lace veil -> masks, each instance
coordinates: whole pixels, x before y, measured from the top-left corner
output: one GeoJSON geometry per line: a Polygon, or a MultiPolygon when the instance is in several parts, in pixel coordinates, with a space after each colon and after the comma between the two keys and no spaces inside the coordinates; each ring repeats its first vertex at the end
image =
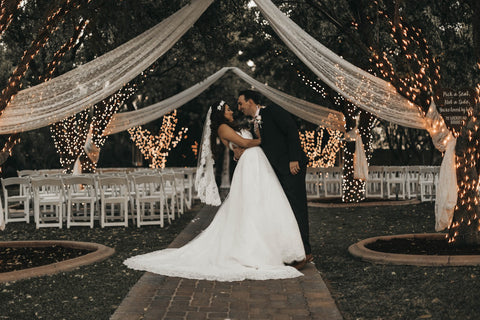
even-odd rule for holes
{"type": "Polygon", "coordinates": [[[195,187],[198,193],[198,195],[201,201],[209,205],[219,206],[221,203],[219,192],[216,184],[214,170],[214,160],[212,155],[210,142],[211,128],[210,129],[211,122],[210,118],[212,110],[211,106],[207,113],[202,136],[202,140],[200,145],[200,149],[195,181],[195,187]]]}

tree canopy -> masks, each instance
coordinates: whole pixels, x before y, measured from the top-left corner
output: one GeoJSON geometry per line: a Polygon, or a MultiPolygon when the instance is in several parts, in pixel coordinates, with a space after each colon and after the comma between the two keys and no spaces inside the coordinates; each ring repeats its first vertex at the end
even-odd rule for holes
{"type": "MultiPolygon", "coordinates": [[[[304,83],[299,75],[321,84],[317,78],[280,40],[249,0],[225,0],[214,2],[180,41],[151,67],[137,84],[135,94],[125,105],[123,111],[132,107],[132,100],[140,108],[165,99],[189,87],[225,66],[238,66],[259,80],[295,96],[332,108],[338,108],[333,102],[334,93],[324,85],[327,95],[319,93],[304,83]]],[[[372,66],[367,48],[372,45],[379,52],[390,51],[391,41],[387,25],[379,12],[385,12],[392,18],[403,17],[405,23],[421,29],[434,57],[438,60],[441,75],[440,86],[454,88],[472,87],[479,83],[478,57],[474,40],[479,36],[474,31],[475,1],[422,0],[416,1],[387,0],[374,2],[365,0],[303,0],[299,1],[273,1],[306,31],[333,51],[352,63],[380,76],[372,66]]],[[[113,49],[163,20],[189,1],[183,0],[94,0],[70,12],[32,62],[23,82],[23,88],[38,84],[55,52],[72,36],[74,28],[83,20],[89,21],[81,41],[64,56],[54,75],[59,75],[113,49]]],[[[51,10],[64,4],[63,0],[27,0],[17,11],[11,24],[1,39],[0,62],[0,86],[5,87],[10,75],[51,10]]],[[[179,126],[189,127],[188,137],[172,154],[172,165],[196,165],[190,145],[199,139],[205,113],[209,105],[219,98],[225,99],[231,105],[235,103],[236,92],[248,86],[230,74],[178,111],[179,126]]],[[[22,142],[15,147],[9,163],[20,169],[58,167],[59,163],[48,127],[21,134],[22,142]]],[[[101,154],[99,166],[131,166],[133,144],[126,132],[110,136],[101,154]]],[[[400,130],[391,133],[384,129],[399,145],[400,150],[406,146],[401,137],[410,136],[415,138],[411,143],[414,149],[430,148],[426,132],[414,133],[409,129],[405,134],[400,130]]],[[[157,131],[161,124],[161,120],[144,126],[157,131]]],[[[298,121],[304,129],[316,127],[304,121],[298,121]]],[[[381,123],[386,129],[388,124],[381,123]]]]}

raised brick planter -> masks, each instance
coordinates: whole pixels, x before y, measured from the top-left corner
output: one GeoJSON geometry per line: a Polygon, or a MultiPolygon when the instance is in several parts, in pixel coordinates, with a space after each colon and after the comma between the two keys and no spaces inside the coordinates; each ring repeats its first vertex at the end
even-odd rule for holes
{"type": "Polygon", "coordinates": [[[425,255],[403,254],[388,253],[370,250],[364,246],[379,240],[388,240],[402,238],[425,238],[437,240],[438,239],[445,239],[445,234],[431,233],[427,233],[423,234],[409,234],[385,236],[374,237],[362,240],[350,246],[348,250],[353,256],[363,260],[380,264],[410,265],[421,266],[469,266],[480,265],[480,255],[425,255]]]}
{"type": "Polygon", "coordinates": [[[54,245],[59,246],[76,249],[83,249],[92,250],[92,252],[85,255],[51,264],[16,271],[0,273],[0,283],[40,276],[53,274],[72,270],[81,266],[91,264],[105,259],[114,254],[115,250],[112,248],[96,243],[71,241],[49,240],[45,240],[41,241],[10,241],[0,242],[0,247],[46,247],[54,245]]]}

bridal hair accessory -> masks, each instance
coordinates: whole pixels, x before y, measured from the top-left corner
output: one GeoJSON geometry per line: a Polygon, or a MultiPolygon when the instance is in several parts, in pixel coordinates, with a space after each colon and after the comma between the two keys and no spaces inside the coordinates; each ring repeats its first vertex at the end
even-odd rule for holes
{"type": "Polygon", "coordinates": [[[222,99],[217,107],[217,110],[220,111],[221,111],[224,105],[225,105],[225,101],[223,100],[222,99]]]}
{"type": "MultiPolygon", "coordinates": [[[[195,187],[198,193],[198,195],[201,201],[209,205],[219,206],[221,203],[219,192],[216,184],[214,172],[214,160],[212,155],[210,142],[211,128],[210,129],[211,122],[210,118],[212,110],[211,106],[207,113],[202,136],[202,140],[200,145],[200,149],[195,182],[195,187]]],[[[220,106],[225,103],[223,100],[217,108],[222,107],[220,106]]]]}

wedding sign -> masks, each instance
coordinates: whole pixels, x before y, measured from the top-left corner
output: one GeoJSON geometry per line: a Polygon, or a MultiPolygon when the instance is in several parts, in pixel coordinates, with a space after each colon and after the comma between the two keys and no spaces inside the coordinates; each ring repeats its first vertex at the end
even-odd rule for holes
{"type": "Polygon", "coordinates": [[[462,126],[462,121],[466,119],[469,111],[473,110],[475,95],[475,90],[470,88],[462,89],[451,89],[443,88],[438,90],[434,96],[438,111],[440,112],[443,117],[448,128],[455,133],[459,132],[462,126]]]}

